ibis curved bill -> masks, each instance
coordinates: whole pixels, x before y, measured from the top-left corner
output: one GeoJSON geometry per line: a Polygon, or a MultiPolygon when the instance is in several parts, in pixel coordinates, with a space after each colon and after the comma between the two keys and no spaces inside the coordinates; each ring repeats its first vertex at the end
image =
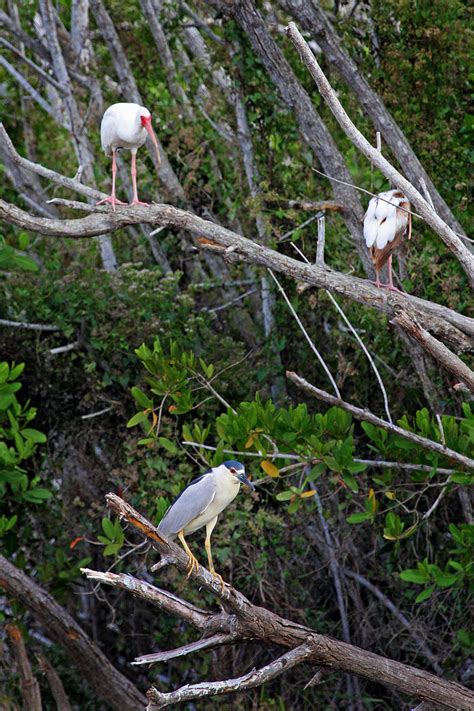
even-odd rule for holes
{"type": "Polygon", "coordinates": [[[126,149],[131,150],[131,171],[133,190],[132,205],[138,204],[147,205],[138,199],[136,179],[136,155],[138,148],[144,144],[148,134],[154,145],[159,166],[161,162],[158,144],[152,125],[152,116],[148,109],[135,103],[115,103],[105,111],[101,124],[101,140],[102,148],[107,156],[112,157],[112,190],[111,195],[96,204],[110,203],[115,212],[115,204],[125,204],[116,198],[115,188],[116,176],[116,151],[126,149]]]}
{"type": "Polygon", "coordinates": [[[387,288],[394,291],[400,291],[393,285],[392,264],[392,255],[400,247],[406,236],[411,240],[411,231],[412,225],[410,209],[410,203],[405,195],[398,188],[381,193],[370,200],[364,219],[364,238],[376,270],[376,286],[387,288]],[[380,284],[380,271],[388,261],[389,284],[380,284]]]}

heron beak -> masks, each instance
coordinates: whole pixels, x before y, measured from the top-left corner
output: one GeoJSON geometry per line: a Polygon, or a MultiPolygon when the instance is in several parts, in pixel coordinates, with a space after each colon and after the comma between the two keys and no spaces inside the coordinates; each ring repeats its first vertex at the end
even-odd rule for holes
{"type": "Polygon", "coordinates": [[[159,151],[158,143],[151,123],[151,116],[143,121],[142,122],[143,126],[148,133],[155,147],[157,157],[158,165],[161,165],[161,157],[159,151]]]}
{"type": "Polygon", "coordinates": [[[251,481],[247,478],[244,472],[240,472],[237,476],[240,482],[241,482],[247,486],[253,491],[255,491],[255,487],[251,481]]]}

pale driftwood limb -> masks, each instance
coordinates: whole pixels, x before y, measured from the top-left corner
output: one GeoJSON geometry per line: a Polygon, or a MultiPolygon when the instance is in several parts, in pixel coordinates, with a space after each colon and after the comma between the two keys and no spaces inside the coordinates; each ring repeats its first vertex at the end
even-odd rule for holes
{"type": "Polygon", "coordinates": [[[415,632],[414,625],[384,593],[376,586],[363,576],[351,570],[344,569],[344,574],[349,577],[355,580],[361,585],[370,591],[392,614],[405,628],[414,640],[417,646],[422,652],[425,657],[430,663],[437,674],[442,677],[443,671],[437,657],[428,646],[424,639],[415,632]]]}
{"type": "Polygon", "coordinates": [[[14,624],[7,624],[6,630],[14,655],[20,679],[20,690],[23,701],[24,709],[31,711],[42,711],[42,705],[40,689],[37,679],[34,677],[20,628],[14,624]]]}
{"type": "Polygon", "coordinates": [[[60,92],[64,91],[63,87],[49,74],[46,72],[39,66],[33,62],[24,54],[4,38],[0,36],[0,45],[11,51],[17,57],[29,67],[43,79],[47,82],[51,84],[54,88],[60,92]]]}
{"type": "MultiPolygon", "coordinates": [[[[433,472],[433,466],[420,464],[391,461],[363,459],[354,457],[355,462],[366,464],[368,467],[383,468],[391,468],[412,471],[418,471],[433,472]]],[[[314,464],[319,462],[319,459],[306,460],[299,455],[293,453],[277,452],[272,452],[265,455],[270,460],[285,459],[294,460],[301,464],[308,463],[314,464]]],[[[236,456],[261,458],[264,456],[262,452],[237,451],[238,450],[223,449],[222,452],[236,456]]],[[[184,446],[192,446],[212,451],[216,451],[217,447],[196,442],[182,440],[181,444],[184,446]]],[[[436,473],[450,475],[455,473],[455,469],[436,467],[436,473]]],[[[444,486],[447,482],[443,483],[438,486],[444,486]]],[[[253,481],[256,486],[258,482],[253,481]]]]}
{"type": "Polygon", "coordinates": [[[287,35],[298,51],[304,63],[315,81],[322,96],[346,134],[358,149],[369,158],[396,187],[403,191],[423,218],[441,238],[449,249],[456,257],[467,274],[472,285],[474,285],[474,257],[455,233],[433,209],[413,185],[406,179],[371,145],[354,125],[345,111],[314,56],[295,24],[291,21],[285,31],[287,35]]]}
{"type": "Polygon", "coordinates": [[[3,123],[0,123],[0,141],[12,161],[27,170],[35,173],[57,184],[97,201],[106,196],[105,194],[84,184],[78,180],[71,178],[65,176],[45,167],[41,164],[35,163],[19,155],[13,145],[4,127],[3,123]]]}
{"type": "Polygon", "coordinates": [[[41,95],[28,81],[23,75],[19,72],[0,54],[0,63],[27,93],[37,102],[40,107],[56,121],[58,121],[58,117],[54,109],[41,95]]]}
{"type": "Polygon", "coordinates": [[[80,344],[79,340],[74,342],[54,348],[49,351],[51,355],[55,355],[69,352],[78,348],[80,344]]]}
{"type": "Polygon", "coordinates": [[[325,261],[325,217],[323,212],[322,215],[317,215],[317,250],[315,263],[317,267],[324,269],[326,268],[325,261]]]}
{"type": "Polygon", "coordinates": [[[81,419],[84,420],[91,419],[100,416],[109,412],[113,410],[113,406],[109,406],[98,411],[84,415],[81,416],[81,419]]]}
{"type": "MultiPolygon", "coordinates": [[[[188,623],[200,630],[206,630],[209,622],[213,615],[193,605],[182,600],[176,596],[149,583],[137,579],[129,575],[95,571],[87,568],[82,568],[81,572],[89,579],[127,591],[133,595],[158,607],[168,614],[184,619],[188,623]]],[[[155,541],[156,539],[149,535],[154,527],[149,528],[147,534],[138,526],[141,533],[155,541]]],[[[137,521],[133,520],[131,525],[137,525],[137,521]]]]}
{"type": "Polygon", "coordinates": [[[301,22],[303,27],[310,32],[321,48],[325,58],[336,70],[353,93],[377,130],[382,133],[384,141],[389,146],[407,178],[416,186],[422,179],[428,184],[435,201],[435,208],[443,218],[455,231],[460,232],[461,227],[449,208],[439,194],[413,150],[400,127],[399,127],[379,96],[371,87],[355,63],[344,49],[337,33],[320,3],[297,0],[279,0],[280,5],[301,22]]]}
{"type": "Polygon", "coordinates": [[[61,680],[55,669],[46,658],[44,655],[38,655],[37,658],[41,670],[46,677],[54,699],[56,704],[57,711],[73,711],[61,680]]]}
{"type": "Polygon", "coordinates": [[[406,439],[429,451],[435,452],[439,455],[459,464],[463,468],[474,469],[474,460],[441,444],[404,429],[401,427],[390,423],[376,416],[368,410],[360,408],[335,397],[324,391],[317,388],[295,373],[287,370],[286,374],[288,378],[304,391],[323,401],[332,405],[340,407],[348,411],[357,419],[362,421],[366,421],[374,425],[406,439]]]}
{"type": "MultiPolygon", "coordinates": [[[[255,606],[237,590],[226,584],[223,590],[207,570],[199,566],[191,575],[191,579],[221,599],[226,612],[210,613],[199,611],[200,615],[207,615],[206,630],[208,634],[227,633],[235,635],[235,639],[258,639],[267,644],[275,644],[295,650],[303,645],[310,645],[311,650],[307,657],[311,664],[357,675],[374,680],[380,683],[394,686],[397,690],[410,696],[436,701],[451,709],[474,709],[474,694],[459,684],[446,681],[428,673],[319,634],[308,628],[281,617],[264,608],[255,606]]],[[[184,574],[187,570],[188,558],[185,552],[174,543],[165,540],[155,526],[116,495],[108,494],[106,498],[109,507],[139,530],[141,534],[149,538],[157,549],[166,555],[172,554],[176,559],[176,565],[184,574]]],[[[113,579],[109,578],[108,583],[113,584],[113,579]]],[[[92,575],[101,575],[93,570],[92,575]]],[[[205,683],[202,688],[210,688],[205,683]]]]}
{"type": "Polygon", "coordinates": [[[13,321],[5,319],[0,319],[0,326],[19,329],[40,331],[53,332],[57,332],[59,328],[51,324],[39,324],[35,323],[21,322],[13,321]]]}
{"type": "Polygon", "coordinates": [[[206,637],[178,648],[166,651],[153,653],[135,658],[135,660],[130,664],[134,665],[151,664],[165,661],[206,649],[214,648],[219,646],[232,643],[236,640],[235,636],[231,634],[216,633],[216,634],[206,637]]]}
{"type": "MultiPolygon", "coordinates": [[[[218,248],[235,247],[236,256],[240,259],[271,268],[295,279],[320,287],[328,289],[393,316],[402,308],[414,315],[423,327],[452,344],[459,350],[471,349],[474,332],[474,320],[445,307],[409,295],[378,289],[368,281],[304,264],[263,245],[259,245],[215,223],[203,219],[184,210],[180,210],[169,205],[155,204],[148,206],[118,206],[115,212],[106,207],[99,208],[100,211],[83,218],[58,220],[33,216],[0,199],[0,217],[9,223],[47,235],[62,237],[83,238],[111,232],[122,227],[140,223],[169,226],[203,235],[211,243],[215,243],[218,248]]],[[[65,178],[71,188],[75,182],[65,178]]]]}
{"type": "Polygon", "coordinates": [[[275,678],[284,672],[300,664],[309,658],[312,653],[312,643],[307,643],[293,649],[259,670],[254,669],[243,676],[238,678],[214,682],[203,682],[199,684],[185,686],[173,692],[163,693],[153,687],[146,693],[150,702],[146,711],[155,711],[176,704],[206,697],[240,691],[261,685],[275,678]]]}
{"type": "Polygon", "coordinates": [[[102,651],[94,644],[67,611],[62,607],[42,588],[0,554],[0,587],[17,600],[34,615],[40,624],[47,630],[48,636],[63,647],[70,657],[72,662],[80,671],[83,677],[93,688],[95,696],[108,704],[116,711],[136,711],[145,705],[145,698],[130,681],[114,668],[102,651]]]}
{"type": "Polygon", "coordinates": [[[415,318],[410,317],[406,312],[402,311],[393,320],[394,323],[402,327],[404,331],[414,338],[425,350],[433,356],[436,361],[454,375],[455,377],[466,385],[473,394],[474,392],[474,372],[459,358],[442,343],[435,338],[417,322],[415,318]]]}

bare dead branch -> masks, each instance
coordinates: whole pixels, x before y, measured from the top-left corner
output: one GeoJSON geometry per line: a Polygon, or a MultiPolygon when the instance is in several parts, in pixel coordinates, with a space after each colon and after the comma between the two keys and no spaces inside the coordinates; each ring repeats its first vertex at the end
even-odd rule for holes
{"type": "Polygon", "coordinates": [[[408,619],[390,599],[376,586],[363,576],[351,570],[344,569],[344,574],[349,577],[355,580],[361,585],[370,591],[393,615],[405,628],[414,640],[417,646],[422,652],[433,668],[438,675],[442,677],[443,671],[436,656],[429,647],[424,639],[416,632],[414,623],[408,619]]]}
{"type": "Polygon", "coordinates": [[[102,651],[94,644],[67,611],[56,602],[49,594],[3,556],[0,554],[0,587],[26,607],[46,629],[49,637],[62,646],[70,656],[71,660],[81,671],[82,675],[93,688],[95,695],[107,703],[117,711],[136,711],[145,705],[145,699],[132,683],[114,668],[102,651]]]}
{"type": "MultiPolygon", "coordinates": [[[[313,664],[377,680],[377,682],[392,685],[401,692],[420,698],[436,701],[451,709],[474,708],[474,694],[457,683],[446,681],[421,670],[387,659],[345,643],[317,634],[313,630],[280,617],[264,608],[255,606],[237,590],[226,584],[224,590],[203,567],[199,566],[198,570],[192,572],[191,579],[221,599],[224,609],[230,612],[210,614],[207,624],[208,634],[221,633],[235,635],[235,641],[242,639],[258,639],[265,643],[288,647],[295,651],[303,645],[310,644],[310,651],[303,657],[313,664]]],[[[166,556],[172,555],[178,568],[184,573],[187,569],[187,555],[175,543],[166,541],[152,524],[123,500],[112,493],[106,497],[109,507],[139,530],[141,534],[149,538],[156,549],[166,556]]],[[[176,701],[178,697],[161,696],[157,691],[156,702],[161,703],[168,699],[176,701]]],[[[134,585],[142,583],[129,576],[124,576],[134,581],[126,588],[133,591],[134,585]]],[[[199,685],[200,689],[214,689],[212,682],[199,685]]],[[[104,575],[90,570],[91,576],[104,575]]],[[[114,583],[110,577],[106,582],[114,583]]]]}
{"type": "Polygon", "coordinates": [[[472,393],[474,393],[474,372],[459,358],[421,326],[417,322],[415,318],[410,317],[407,313],[402,311],[392,321],[400,326],[411,336],[429,353],[433,356],[435,360],[443,366],[467,386],[472,393]]]}
{"type": "MultiPolygon", "coordinates": [[[[213,614],[205,611],[189,603],[166,591],[126,574],[117,574],[109,572],[101,572],[84,568],[80,570],[89,579],[127,591],[135,596],[156,606],[168,614],[184,619],[189,624],[203,631],[207,630],[213,614]]],[[[141,527],[137,526],[142,534],[151,538],[156,544],[156,539],[151,536],[151,530],[147,533],[141,527]]],[[[137,525],[135,519],[130,523],[137,525]]]]}
{"type": "Polygon", "coordinates": [[[50,663],[42,654],[37,657],[41,671],[45,674],[55,702],[57,711],[73,711],[61,680],[53,666],[50,663]]]}
{"type": "Polygon", "coordinates": [[[55,332],[59,330],[59,328],[51,324],[40,324],[24,322],[18,322],[4,319],[0,319],[0,326],[3,326],[11,328],[40,331],[55,332]]]}
{"type": "Polygon", "coordinates": [[[138,665],[156,663],[165,661],[206,649],[214,648],[226,644],[232,643],[236,639],[234,635],[230,634],[217,633],[208,637],[204,637],[196,641],[175,649],[141,656],[135,659],[131,664],[138,665]]]}
{"type": "Polygon", "coordinates": [[[287,370],[286,376],[300,388],[317,398],[332,405],[340,407],[348,411],[357,419],[362,421],[366,421],[374,425],[406,439],[429,451],[432,451],[458,464],[463,468],[474,469],[474,460],[441,444],[404,429],[401,427],[390,423],[376,416],[368,410],[360,408],[335,397],[324,391],[317,388],[295,373],[287,370]]]}
{"type": "Polygon", "coordinates": [[[24,707],[30,711],[42,711],[42,705],[40,689],[37,679],[34,677],[20,628],[14,624],[7,624],[6,630],[15,658],[20,679],[20,689],[24,707]]]}
{"type": "MultiPolygon", "coordinates": [[[[368,281],[333,271],[319,269],[312,265],[307,265],[262,245],[257,244],[213,222],[207,221],[189,212],[166,205],[154,204],[150,206],[119,206],[115,213],[107,207],[97,208],[94,213],[83,218],[58,220],[33,216],[0,199],[0,217],[10,223],[45,235],[61,237],[84,238],[111,232],[122,227],[139,223],[170,226],[202,235],[221,248],[233,247],[233,257],[273,269],[299,281],[307,282],[311,285],[328,289],[394,317],[402,308],[413,314],[422,326],[461,351],[471,349],[474,332],[474,320],[455,312],[448,308],[409,295],[378,289],[368,281]]],[[[68,187],[75,182],[67,179],[68,187]]]]}
{"type": "Polygon", "coordinates": [[[472,285],[474,285],[474,258],[469,250],[455,233],[433,209],[414,186],[407,180],[371,145],[354,125],[345,111],[310,49],[295,24],[291,22],[286,29],[287,35],[297,50],[316,83],[321,94],[345,133],[357,148],[370,159],[395,186],[404,192],[423,218],[442,239],[448,248],[456,257],[467,274],[472,285]]]}
{"type": "Polygon", "coordinates": [[[155,711],[179,703],[186,702],[196,699],[239,691],[259,686],[275,678],[284,672],[300,664],[309,658],[312,652],[312,646],[309,642],[288,652],[259,670],[254,669],[242,677],[223,681],[211,682],[203,682],[199,684],[185,686],[173,692],[163,693],[152,687],[147,693],[150,702],[146,711],[155,711]]]}
{"type": "Polygon", "coordinates": [[[462,228],[436,189],[410,145],[403,132],[378,95],[370,86],[356,64],[344,50],[340,38],[329,20],[323,7],[318,2],[302,2],[298,0],[279,0],[281,6],[301,22],[302,26],[310,32],[320,47],[326,60],[335,68],[349,88],[356,96],[363,109],[372,121],[378,133],[390,147],[408,179],[416,186],[423,181],[427,184],[435,202],[434,208],[449,225],[457,232],[462,232],[462,228]]]}

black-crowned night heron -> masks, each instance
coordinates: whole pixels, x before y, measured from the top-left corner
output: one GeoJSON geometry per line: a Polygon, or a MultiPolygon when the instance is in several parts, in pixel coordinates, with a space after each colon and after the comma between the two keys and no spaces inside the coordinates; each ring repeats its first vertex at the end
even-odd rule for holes
{"type": "Polygon", "coordinates": [[[215,570],[213,563],[210,540],[211,534],[216,524],[218,516],[233,500],[238,494],[241,482],[254,490],[254,485],[246,478],[244,465],[234,460],[229,460],[220,465],[208,470],[200,477],[194,480],[185,488],[168,509],[157,528],[169,539],[173,539],[177,536],[189,558],[188,578],[193,570],[198,568],[198,562],[188,546],[184,536],[194,532],[205,526],[206,530],[205,546],[207,554],[210,572],[223,583],[222,577],[215,570]]]}

